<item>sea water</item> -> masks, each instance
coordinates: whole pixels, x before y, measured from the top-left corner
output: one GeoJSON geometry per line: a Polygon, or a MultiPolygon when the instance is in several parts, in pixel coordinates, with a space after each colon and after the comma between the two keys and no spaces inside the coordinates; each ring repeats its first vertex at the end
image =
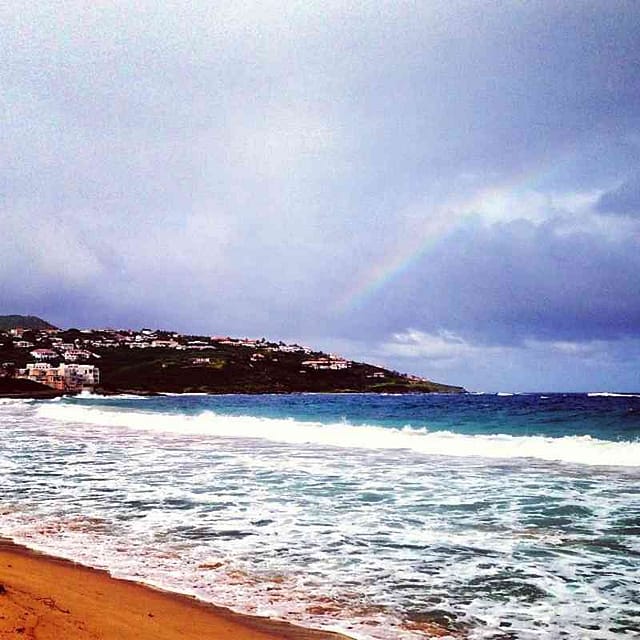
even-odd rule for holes
{"type": "Polygon", "coordinates": [[[84,396],[47,401],[0,400],[0,535],[129,578],[191,595],[244,612],[275,617],[368,639],[422,638],[431,624],[455,637],[478,639],[628,639],[640,637],[640,396],[607,394],[557,395],[295,395],[259,396],[84,396]]]}

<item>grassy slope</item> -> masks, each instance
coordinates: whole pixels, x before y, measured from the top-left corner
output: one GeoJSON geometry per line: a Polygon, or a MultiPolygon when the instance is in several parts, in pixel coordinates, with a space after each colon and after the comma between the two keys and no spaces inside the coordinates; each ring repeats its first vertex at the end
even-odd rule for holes
{"type": "Polygon", "coordinates": [[[427,382],[413,383],[402,375],[358,362],[347,370],[310,370],[301,364],[309,355],[280,353],[267,355],[264,359],[252,363],[251,356],[257,351],[244,347],[219,348],[201,351],[178,351],[167,349],[132,350],[120,348],[100,351],[102,358],[99,363],[103,388],[108,391],[129,390],[180,392],[245,392],[249,393],[303,391],[317,391],[431,392],[435,391],[448,392],[462,391],[461,388],[427,382]],[[211,363],[193,365],[193,358],[210,358],[211,363]],[[367,377],[378,371],[385,371],[385,379],[367,377]]]}
{"type": "Polygon", "coordinates": [[[36,316],[12,315],[0,315],[0,330],[4,331],[19,327],[21,328],[38,330],[45,329],[54,329],[55,327],[44,320],[36,316]]]}

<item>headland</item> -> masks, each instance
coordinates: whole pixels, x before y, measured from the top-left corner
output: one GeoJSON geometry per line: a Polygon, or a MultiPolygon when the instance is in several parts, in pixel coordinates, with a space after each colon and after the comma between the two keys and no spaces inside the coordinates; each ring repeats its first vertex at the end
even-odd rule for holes
{"type": "Polygon", "coordinates": [[[14,397],[47,397],[48,389],[66,393],[78,392],[85,389],[106,394],[130,393],[145,394],[167,393],[252,394],[309,392],[324,393],[352,392],[365,393],[462,393],[465,389],[367,363],[354,361],[332,353],[326,353],[310,347],[259,338],[233,338],[228,336],[188,335],[173,331],[108,329],[58,329],[45,321],[31,316],[0,316],[8,320],[0,323],[0,381],[0,395],[14,397]],[[19,386],[26,381],[45,385],[38,388],[19,386]],[[26,326],[15,326],[21,319],[26,326]]]}

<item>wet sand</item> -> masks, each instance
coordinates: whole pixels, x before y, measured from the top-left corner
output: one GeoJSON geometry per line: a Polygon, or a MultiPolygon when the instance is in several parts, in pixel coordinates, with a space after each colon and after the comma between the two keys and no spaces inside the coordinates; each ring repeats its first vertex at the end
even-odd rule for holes
{"type": "Polygon", "coordinates": [[[20,638],[39,640],[197,640],[208,639],[235,640],[346,640],[346,636],[311,630],[264,618],[236,614],[226,609],[207,604],[189,597],[158,590],[132,582],[112,578],[107,572],[88,568],[74,563],[35,552],[6,540],[0,540],[0,640],[20,638]]]}

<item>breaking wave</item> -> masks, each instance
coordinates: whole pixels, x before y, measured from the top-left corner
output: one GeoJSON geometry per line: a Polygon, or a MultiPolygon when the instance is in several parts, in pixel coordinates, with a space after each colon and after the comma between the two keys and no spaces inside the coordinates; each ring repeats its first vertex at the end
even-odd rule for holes
{"type": "Polygon", "coordinates": [[[281,419],[250,416],[224,415],[209,410],[193,415],[142,411],[112,410],[56,404],[45,404],[38,407],[38,417],[68,423],[77,423],[187,435],[232,438],[254,438],[295,445],[314,445],[345,448],[407,450],[420,454],[462,457],[476,457],[498,459],[529,458],[575,464],[632,467],[640,467],[640,442],[600,440],[587,435],[558,437],[534,436],[514,436],[503,434],[469,435],[445,431],[433,431],[408,427],[394,428],[371,425],[354,425],[347,422],[324,423],[298,420],[291,418],[281,419]]]}
{"type": "Polygon", "coordinates": [[[623,393],[605,392],[592,392],[587,394],[588,397],[608,397],[629,398],[640,398],[640,394],[623,393]]]}

